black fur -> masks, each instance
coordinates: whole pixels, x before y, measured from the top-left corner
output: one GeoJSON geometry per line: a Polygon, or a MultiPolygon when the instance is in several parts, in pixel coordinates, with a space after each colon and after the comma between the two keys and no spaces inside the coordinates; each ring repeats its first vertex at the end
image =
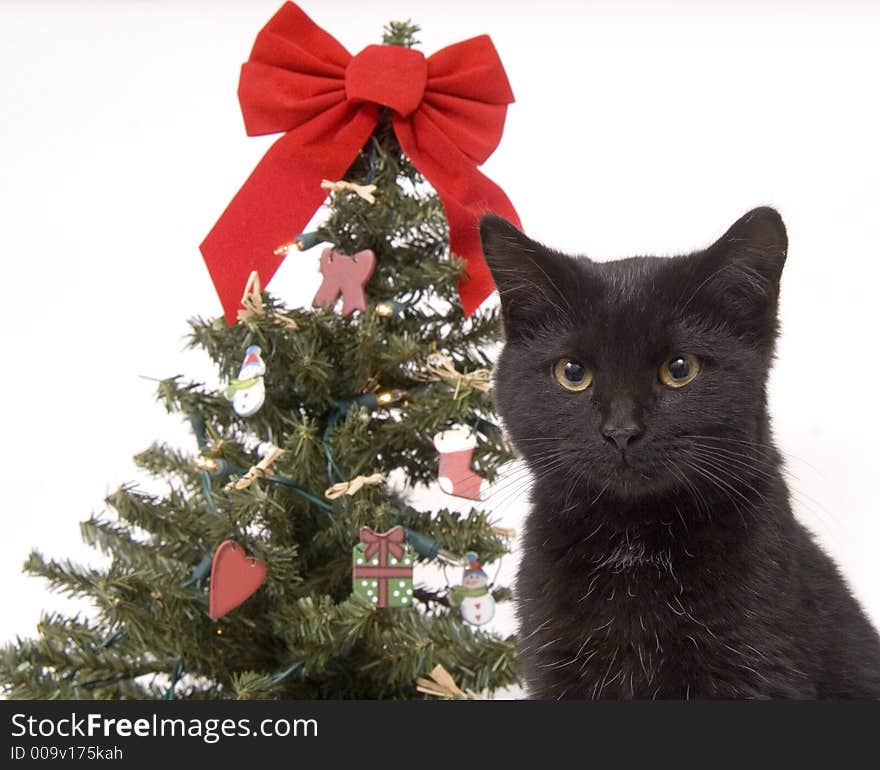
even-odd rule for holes
{"type": "Polygon", "coordinates": [[[763,207],[747,214],[708,250],[676,258],[640,257],[604,263],[569,257],[535,243],[499,217],[485,217],[480,225],[485,255],[501,295],[506,341],[496,372],[495,399],[508,431],[534,477],[516,593],[522,640],[521,657],[531,698],[880,698],[880,640],[831,560],[792,515],[780,456],[773,443],[766,405],[766,384],[777,334],[777,299],[787,246],[785,227],[777,211],[763,207]],[[671,354],[692,353],[703,361],[699,375],[688,386],[674,390],[660,383],[658,368],[671,354]],[[595,372],[592,387],[578,393],[563,389],[552,375],[554,361],[571,357],[595,372]],[[622,451],[612,438],[617,428],[635,434],[622,451]]]}

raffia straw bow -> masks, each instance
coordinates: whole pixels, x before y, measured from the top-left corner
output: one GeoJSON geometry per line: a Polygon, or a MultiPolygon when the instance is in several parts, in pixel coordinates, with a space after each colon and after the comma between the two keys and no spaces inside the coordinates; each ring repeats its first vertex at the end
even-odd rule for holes
{"type": "Polygon", "coordinates": [[[385,475],[381,473],[375,473],[369,476],[360,475],[349,481],[335,484],[324,491],[324,496],[332,501],[344,495],[353,496],[365,486],[370,485],[377,485],[383,483],[385,479],[385,475]]]}
{"type": "MultiPolygon", "coordinates": [[[[241,301],[242,309],[237,310],[237,321],[243,322],[256,315],[267,315],[262,298],[261,285],[258,271],[254,270],[249,275],[241,301]]],[[[299,328],[294,320],[283,315],[272,313],[272,317],[292,330],[299,328]]]]}
{"type": "Polygon", "coordinates": [[[327,191],[334,192],[352,192],[370,204],[374,204],[376,200],[373,194],[377,188],[375,184],[363,185],[342,180],[338,181],[333,181],[325,179],[321,181],[321,188],[327,191]]]}
{"type": "Polygon", "coordinates": [[[271,475],[271,465],[284,453],[283,449],[272,446],[266,456],[260,462],[253,466],[241,477],[235,481],[231,481],[225,485],[224,489],[227,491],[247,489],[256,479],[271,475]]]}
{"type": "Polygon", "coordinates": [[[475,390],[487,393],[491,387],[491,371],[484,368],[465,373],[457,371],[453,360],[450,356],[440,353],[433,353],[428,356],[425,374],[414,377],[423,381],[446,381],[455,384],[455,390],[454,397],[457,398],[462,385],[466,385],[475,390]]]}
{"type": "Polygon", "coordinates": [[[449,699],[469,699],[469,696],[460,689],[455,683],[452,677],[441,664],[437,664],[430,673],[430,679],[420,677],[417,681],[417,691],[428,694],[449,699]]]}

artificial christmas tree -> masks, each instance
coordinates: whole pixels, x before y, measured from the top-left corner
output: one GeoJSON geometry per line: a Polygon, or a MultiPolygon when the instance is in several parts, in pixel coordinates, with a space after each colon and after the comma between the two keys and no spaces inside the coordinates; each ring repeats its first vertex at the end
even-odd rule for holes
{"type": "MultiPolygon", "coordinates": [[[[486,391],[487,347],[500,332],[496,310],[472,312],[488,291],[485,268],[475,250],[475,217],[488,207],[516,216],[503,193],[475,170],[498,140],[510,91],[487,37],[453,46],[426,60],[412,48],[417,28],[407,22],[388,25],[383,46],[371,46],[354,58],[290,3],[263,30],[242,76],[241,98],[254,97],[253,72],[277,86],[279,49],[312,78],[320,76],[319,56],[301,55],[304,46],[320,42],[329,52],[331,76],[343,65],[346,136],[331,135],[332,143],[352,141],[354,127],[365,134],[337,180],[325,180],[314,134],[298,177],[311,201],[331,190],[326,218],[305,234],[303,190],[273,186],[272,210],[242,217],[247,198],[272,172],[258,168],[202,247],[224,304],[225,318],[192,321],[192,342],[215,360],[228,391],[172,377],[159,384],[159,401],[194,427],[194,452],[156,445],[135,458],[141,469],[166,483],[165,495],[151,495],[127,485],[106,499],[111,511],[82,524],[83,538],[111,558],[106,569],[90,569],[32,554],[25,568],[65,593],[91,600],[92,618],[44,616],[36,639],[21,639],[3,649],[0,677],[7,697],[18,698],[381,698],[417,697],[417,680],[445,669],[466,692],[490,691],[515,682],[514,641],[464,624],[442,585],[419,584],[419,565],[440,557],[451,563],[473,550],[488,564],[506,553],[507,537],[493,528],[486,512],[418,511],[406,503],[406,485],[435,482],[439,462],[432,438],[440,431],[465,426],[477,441],[467,466],[490,483],[508,456],[486,391]],[[323,243],[326,266],[318,308],[289,309],[259,288],[284,257],[318,261],[323,243]],[[419,94],[400,80],[391,100],[369,77],[390,51],[394,72],[424,70],[419,94]],[[470,110],[480,123],[456,154],[435,133],[470,110]],[[368,568],[392,571],[402,588],[384,580],[381,604],[370,583],[353,592],[353,581],[373,580],[368,568]],[[278,225],[294,232],[279,245],[278,225]],[[351,564],[359,542],[364,565],[351,564]],[[416,164],[442,192],[431,191],[416,164]],[[397,572],[413,568],[414,582],[397,572]]],[[[261,95],[248,120],[269,120],[270,109],[261,95]]],[[[303,92],[294,90],[286,109],[302,113],[303,92]]],[[[314,119],[291,129],[266,158],[305,125],[317,131],[314,119]]]]}

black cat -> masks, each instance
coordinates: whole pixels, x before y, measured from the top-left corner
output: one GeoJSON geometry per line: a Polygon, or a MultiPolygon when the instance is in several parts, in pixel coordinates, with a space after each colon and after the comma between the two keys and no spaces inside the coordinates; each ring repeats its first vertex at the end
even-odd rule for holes
{"type": "Polygon", "coordinates": [[[779,284],[787,248],[786,230],[777,211],[761,207],[747,214],[707,250],[676,258],[631,258],[605,263],[569,257],[538,244],[498,217],[486,216],[480,224],[485,255],[500,292],[506,343],[496,370],[495,398],[507,429],[534,476],[516,593],[522,640],[521,657],[531,698],[880,698],[880,640],[831,560],[792,515],[779,454],[773,443],[766,403],[766,383],[774,352],[779,284]]]}

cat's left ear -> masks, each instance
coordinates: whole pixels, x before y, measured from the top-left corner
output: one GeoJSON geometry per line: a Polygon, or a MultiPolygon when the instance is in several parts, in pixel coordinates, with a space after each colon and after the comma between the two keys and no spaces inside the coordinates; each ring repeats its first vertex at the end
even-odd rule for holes
{"type": "Polygon", "coordinates": [[[700,296],[706,297],[746,327],[758,333],[774,333],[781,275],[786,259],[788,244],[786,229],[780,214],[774,208],[762,207],[750,211],[733,224],[719,240],[698,256],[693,264],[693,297],[700,296]]]}
{"type": "Polygon", "coordinates": [[[760,207],[749,212],[739,219],[710,249],[724,260],[743,270],[751,271],[757,280],[764,283],[766,289],[778,288],[787,253],[788,243],[787,232],[780,214],[775,209],[768,207],[760,207]]]}

